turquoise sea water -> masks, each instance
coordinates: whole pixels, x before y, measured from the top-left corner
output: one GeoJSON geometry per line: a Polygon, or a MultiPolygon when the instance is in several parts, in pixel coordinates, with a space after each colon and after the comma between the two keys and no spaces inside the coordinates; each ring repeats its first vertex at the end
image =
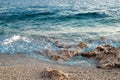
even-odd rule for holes
{"type": "Polygon", "coordinates": [[[65,44],[71,44],[78,43],[81,41],[88,43],[89,45],[88,51],[95,48],[97,46],[103,44],[109,44],[115,46],[120,47],[120,0],[99,0],[101,1],[95,0],[43,0],[16,0],[0,0],[0,54],[7,53],[13,54],[19,52],[28,53],[32,53],[35,51],[39,51],[46,48],[46,46],[50,46],[54,49],[56,49],[51,43],[47,42],[47,38],[51,38],[59,41],[65,44]],[[103,36],[105,36],[108,38],[103,42],[99,42],[99,38],[103,36]]]}

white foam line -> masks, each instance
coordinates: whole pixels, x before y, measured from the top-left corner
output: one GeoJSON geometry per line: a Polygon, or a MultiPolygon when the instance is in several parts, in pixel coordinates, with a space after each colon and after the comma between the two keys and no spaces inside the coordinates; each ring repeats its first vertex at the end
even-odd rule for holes
{"type": "Polygon", "coordinates": [[[20,36],[18,36],[14,35],[12,38],[6,39],[3,41],[3,44],[8,45],[6,44],[11,44],[13,42],[18,40],[19,38],[20,40],[20,36]]]}
{"type": "Polygon", "coordinates": [[[30,42],[29,41],[26,37],[22,37],[18,35],[14,35],[13,37],[6,39],[3,41],[3,44],[6,45],[10,44],[16,41],[21,39],[26,42],[30,42]]]}

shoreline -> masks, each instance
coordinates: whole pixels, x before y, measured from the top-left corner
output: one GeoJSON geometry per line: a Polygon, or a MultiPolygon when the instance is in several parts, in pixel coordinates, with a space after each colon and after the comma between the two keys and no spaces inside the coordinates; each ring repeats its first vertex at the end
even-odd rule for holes
{"type": "Polygon", "coordinates": [[[0,79],[5,80],[49,80],[48,78],[44,78],[41,76],[41,72],[45,69],[43,68],[49,68],[63,71],[69,75],[70,77],[70,79],[68,80],[119,80],[120,78],[120,70],[119,68],[111,69],[99,69],[95,67],[86,66],[72,65],[69,66],[65,65],[50,63],[38,60],[33,58],[27,57],[25,55],[21,54],[11,54],[13,55],[7,54],[1,54],[0,57],[0,79]]]}

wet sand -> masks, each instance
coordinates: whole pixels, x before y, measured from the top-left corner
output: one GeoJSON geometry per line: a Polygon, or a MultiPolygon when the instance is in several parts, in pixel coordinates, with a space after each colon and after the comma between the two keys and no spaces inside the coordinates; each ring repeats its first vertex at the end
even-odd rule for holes
{"type": "Polygon", "coordinates": [[[27,57],[25,55],[21,54],[16,54],[12,55],[8,54],[1,54],[0,57],[0,80],[50,80],[50,79],[42,77],[41,74],[41,72],[45,69],[43,68],[48,68],[55,69],[63,71],[68,74],[70,78],[69,80],[120,80],[120,70],[119,68],[109,69],[99,69],[94,66],[90,66],[84,65],[85,66],[75,65],[65,65],[50,63],[38,60],[33,58],[27,57]]]}

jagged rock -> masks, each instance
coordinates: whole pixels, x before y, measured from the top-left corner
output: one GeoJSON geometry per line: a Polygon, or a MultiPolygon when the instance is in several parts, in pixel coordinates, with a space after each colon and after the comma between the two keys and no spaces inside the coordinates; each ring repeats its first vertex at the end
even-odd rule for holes
{"type": "Polygon", "coordinates": [[[99,62],[99,63],[97,67],[105,68],[109,68],[118,67],[120,68],[120,62],[119,58],[120,60],[119,54],[120,56],[120,48],[116,48],[112,47],[111,50],[110,48],[106,54],[105,53],[103,57],[99,62]]]}
{"type": "Polygon", "coordinates": [[[79,55],[78,50],[68,50],[70,49],[62,50],[50,50],[46,49],[40,52],[37,52],[37,53],[42,55],[45,56],[49,57],[53,60],[60,61],[58,60],[62,61],[65,61],[73,57],[74,56],[78,55],[78,53],[79,55]]]}
{"type": "Polygon", "coordinates": [[[113,47],[109,45],[102,45],[104,46],[100,46],[98,47],[94,50],[87,53],[81,53],[81,55],[87,57],[88,58],[92,58],[93,60],[93,58],[98,61],[98,64],[96,66],[99,68],[108,68],[119,67],[120,69],[120,48],[113,47]]]}
{"type": "Polygon", "coordinates": [[[87,48],[88,47],[86,43],[81,42],[76,46],[82,49],[87,48]]]}
{"type": "Polygon", "coordinates": [[[52,55],[51,59],[52,58],[54,60],[61,60],[61,59],[65,61],[71,58],[72,57],[77,55],[78,53],[78,51],[76,50],[58,50],[57,49],[56,54],[52,55]]]}
{"type": "Polygon", "coordinates": [[[84,52],[80,54],[83,56],[90,57],[88,58],[93,57],[95,58],[99,55],[101,55],[108,52],[109,48],[111,48],[111,46],[109,45],[101,45],[103,46],[99,46],[97,47],[93,50],[89,52],[85,53],[84,52]]]}
{"type": "MultiPolygon", "coordinates": [[[[92,59],[98,61],[98,64],[96,66],[99,68],[109,68],[116,67],[120,67],[120,48],[113,47],[109,45],[102,45],[95,48],[95,49],[89,52],[79,52],[77,48],[76,48],[73,50],[72,50],[68,48],[67,49],[65,48],[61,50],[54,50],[46,49],[40,52],[39,53],[39,54],[50,57],[52,60],[59,61],[65,61],[75,56],[80,55],[81,55],[90,59],[92,59]]],[[[86,44],[81,42],[82,43],[80,43],[76,46],[79,46],[81,48],[86,48],[87,46],[86,44]]],[[[56,42],[56,44],[59,44],[59,42],[56,42]]]]}
{"type": "Polygon", "coordinates": [[[41,77],[48,78],[51,80],[51,79],[54,80],[69,80],[69,78],[68,74],[64,73],[63,71],[57,70],[47,68],[46,67],[42,73],[43,76],[41,77]]]}

